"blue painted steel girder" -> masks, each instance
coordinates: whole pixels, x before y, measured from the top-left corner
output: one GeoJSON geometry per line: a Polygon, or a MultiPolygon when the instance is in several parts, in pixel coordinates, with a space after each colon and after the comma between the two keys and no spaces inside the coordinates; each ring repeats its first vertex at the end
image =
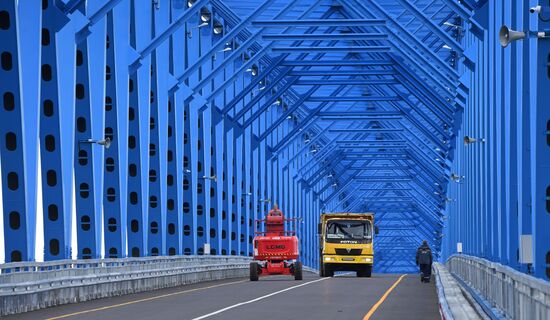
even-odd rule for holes
{"type": "MultiPolygon", "coordinates": [[[[418,35],[406,29],[406,25],[378,1],[343,1],[340,7],[317,2],[302,7],[291,1],[280,11],[271,10],[272,1],[260,1],[247,12],[236,1],[202,0],[191,6],[135,6],[135,1],[110,1],[72,19],[78,23],[77,49],[83,52],[89,75],[79,65],[68,68],[90,93],[88,109],[84,98],[75,102],[79,107],[69,124],[78,126],[80,116],[92,126],[84,131],[67,130],[61,121],[51,126],[61,140],[70,141],[76,152],[69,152],[78,192],[89,190],[91,198],[77,200],[77,228],[86,210],[94,213],[89,233],[107,238],[105,254],[98,251],[97,238],[85,236],[87,230],[77,229],[79,248],[95,246],[92,254],[123,255],[202,253],[208,243],[212,254],[250,254],[250,219],[264,214],[269,200],[281,203],[290,216],[304,216],[304,260],[311,265],[316,261],[315,226],[321,206],[335,210],[366,208],[364,201],[371,199],[381,225],[389,226],[384,214],[394,210],[402,221],[417,219],[425,224],[414,229],[387,229],[379,239],[402,239],[402,245],[410,249],[433,232],[441,232],[441,214],[456,135],[463,110],[469,103],[463,89],[454,104],[458,76],[464,72],[461,62],[451,67],[439,44],[447,42],[461,52],[464,41],[440,26],[453,15],[449,9],[426,22],[426,13],[415,4],[405,4],[415,23],[425,25],[418,35]],[[113,128],[113,144],[108,150],[88,143],[81,148],[89,151],[89,163],[80,168],[76,140],[104,138],[104,127],[113,128]],[[107,32],[116,51],[96,50],[107,32]],[[110,66],[111,80],[98,78],[96,65],[110,66]],[[115,189],[116,200],[121,202],[118,212],[109,207],[110,187],[115,189]],[[100,22],[111,14],[116,26],[106,31],[100,22]],[[109,107],[99,86],[105,85],[107,95],[115,95],[115,104],[109,107]],[[97,224],[97,218],[105,219],[104,236],[97,224]],[[120,32],[130,24],[130,40],[120,32]],[[90,61],[101,52],[107,61],[90,61]],[[118,19],[130,10],[130,19],[118,19]],[[80,190],[81,183],[89,183],[89,188],[80,190]],[[393,202],[392,207],[375,199],[393,202]],[[288,52],[275,57],[276,50],[288,52]],[[105,120],[96,114],[106,112],[105,120]],[[105,175],[103,182],[95,177],[105,175]]],[[[384,246],[381,268],[390,268],[393,263],[384,246]]],[[[64,175],[62,186],[68,191],[70,172],[64,175]]],[[[77,42],[61,37],[60,43],[69,46],[77,42]]],[[[461,7],[451,1],[443,1],[447,8],[461,7]]],[[[70,223],[69,218],[60,223],[66,228],[70,223]]],[[[68,200],[64,214],[71,214],[68,200]]],[[[406,253],[395,256],[407,260],[406,253]]],[[[441,240],[433,240],[436,249],[441,240]]],[[[67,104],[64,95],[59,102],[67,104]]]]}

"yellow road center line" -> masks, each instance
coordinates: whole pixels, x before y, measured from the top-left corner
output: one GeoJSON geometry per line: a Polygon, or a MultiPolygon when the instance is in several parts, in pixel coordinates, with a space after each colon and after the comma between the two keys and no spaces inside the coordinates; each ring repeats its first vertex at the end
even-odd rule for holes
{"type": "Polygon", "coordinates": [[[111,305],[93,309],[86,310],[78,312],[63,315],[49,318],[45,320],[53,320],[66,318],[79,315],[110,309],[129,305],[159,299],[172,296],[203,290],[225,286],[234,284],[243,283],[249,280],[242,280],[238,281],[231,282],[215,285],[204,287],[192,289],[165,294],[152,297],[146,298],[130,301],[123,303],[111,305]]]}
{"type": "Polygon", "coordinates": [[[363,320],[369,320],[382,303],[386,300],[389,295],[402,280],[406,275],[404,274],[399,277],[393,284],[384,294],[378,301],[369,311],[364,317],[363,320]]]}

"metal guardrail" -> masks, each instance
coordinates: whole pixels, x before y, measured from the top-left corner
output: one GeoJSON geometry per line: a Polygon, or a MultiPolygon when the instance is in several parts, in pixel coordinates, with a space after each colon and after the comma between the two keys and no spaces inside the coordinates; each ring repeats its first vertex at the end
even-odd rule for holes
{"type": "Polygon", "coordinates": [[[437,262],[433,264],[434,275],[436,282],[436,287],[438,295],[439,307],[440,315],[443,320],[479,320],[487,318],[482,316],[475,306],[465,294],[455,279],[444,265],[437,262]]]}
{"type": "Polygon", "coordinates": [[[550,282],[545,281],[522,273],[509,267],[480,258],[466,255],[455,255],[450,257],[446,263],[448,269],[462,280],[469,286],[474,289],[490,303],[493,308],[498,308],[507,319],[527,319],[532,320],[539,319],[543,320],[550,319],[550,282]]]}
{"type": "Polygon", "coordinates": [[[95,299],[164,288],[203,281],[217,280],[227,278],[243,277],[248,275],[250,258],[235,256],[170,256],[166,257],[151,257],[112,259],[82,260],[64,260],[48,262],[23,262],[0,264],[0,316],[34,310],[46,307],[95,299]]]}

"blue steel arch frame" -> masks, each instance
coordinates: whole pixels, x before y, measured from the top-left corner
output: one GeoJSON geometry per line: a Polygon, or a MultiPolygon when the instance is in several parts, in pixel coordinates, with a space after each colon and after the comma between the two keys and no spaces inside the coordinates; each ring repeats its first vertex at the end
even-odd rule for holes
{"type": "Polygon", "coordinates": [[[13,103],[5,98],[1,121],[3,138],[1,157],[6,261],[34,259],[36,162],[41,166],[44,221],[45,260],[71,257],[71,237],[76,237],[78,258],[189,254],[252,254],[253,220],[262,216],[271,204],[278,201],[288,216],[304,219],[299,229],[304,262],[314,267],[318,262],[315,224],[321,211],[374,211],[381,233],[376,242],[377,271],[414,271],[413,252],[421,239],[428,239],[442,260],[456,251],[456,242],[463,242],[465,252],[526,270],[518,261],[519,236],[533,234],[534,272],[538,277],[549,277],[548,250],[548,174],[544,162],[548,152],[547,67],[548,40],[526,39],[505,50],[498,47],[497,30],[504,23],[520,29],[541,30],[549,26],[526,12],[530,1],[482,1],[420,0],[260,1],[212,0],[151,2],[146,7],[133,0],[77,1],[44,1],[44,8],[10,0],[2,3],[11,20],[7,28],[3,12],[1,33],[13,67],[2,69],[2,87],[13,92],[13,103]],[[21,43],[22,29],[31,31],[40,44],[21,43]],[[113,141],[108,149],[87,142],[107,137],[113,141]],[[463,136],[478,137],[477,143],[463,148],[463,136]],[[35,102],[22,99],[22,93],[40,92],[35,102]],[[71,235],[72,219],[76,219],[77,235],[71,235]],[[35,15],[42,19],[17,19],[23,12],[28,17],[35,15]],[[69,95],[59,88],[74,88],[69,95]],[[11,211],[19,212],[19,225],[11,211]],[[47,209],[55,202],[56,214],[47,209]],[[12,171],[19,176],[15,187],[12,171]]]}

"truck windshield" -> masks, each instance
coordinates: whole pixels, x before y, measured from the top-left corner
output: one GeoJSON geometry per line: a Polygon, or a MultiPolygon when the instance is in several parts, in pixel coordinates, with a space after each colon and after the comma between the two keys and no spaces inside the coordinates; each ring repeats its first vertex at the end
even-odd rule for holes
{"type": "Polygon", "coordinates": [[[328,221],[327,228],[327,232],[326,236],[327,240],[334,240],[338,242],[341,240],[356,240],[362,242],[368,241],[372,239],[372,233],[371,222],[367,220],[336,220],[332,221],[328,221]]]}

